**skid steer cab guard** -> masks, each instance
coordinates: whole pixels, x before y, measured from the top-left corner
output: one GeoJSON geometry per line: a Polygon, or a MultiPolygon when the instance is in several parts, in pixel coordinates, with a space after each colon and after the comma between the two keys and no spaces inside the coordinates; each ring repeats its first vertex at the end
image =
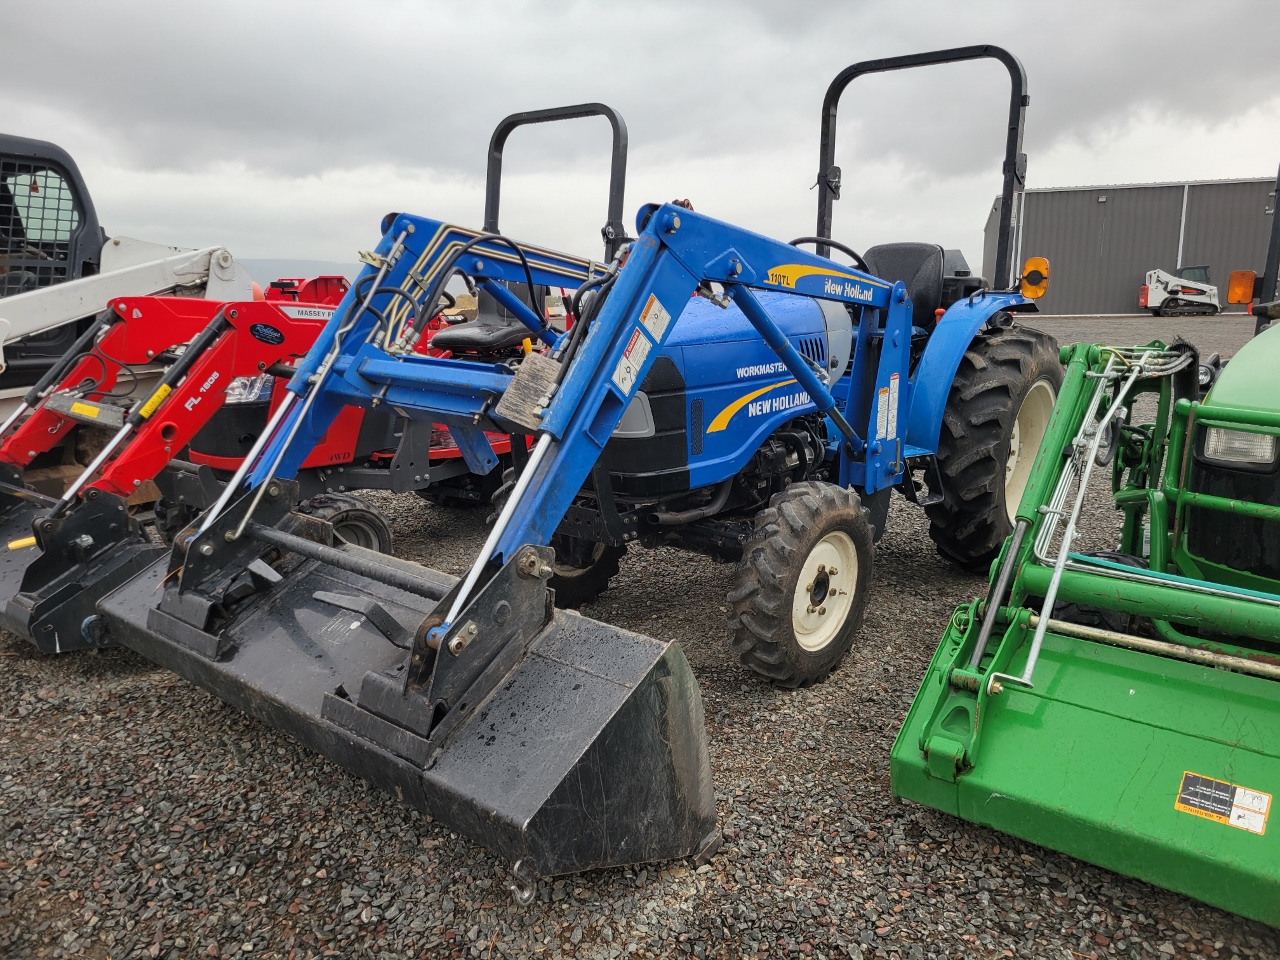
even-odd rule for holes
{"type": "MultiPolygon", "coordinates": [[[[520,892],[536,876],[711,852],[719,838],[700,694],[680,647],[554,608],[549,588],[556,555],[547,546],[675,329],[747,324],[804,393],[803,405],[832,423],[831,456],[843,484],[875,492],[900,483],[913,448],[906,435],[914,399],[910,363],[912,305],[905,287],[669,203],[642,208],[638,238],[608,266],[420,217],[399,215],[295,375],[263,442],[221,501],[175,544],[172,554],[100,602],[100,626],[116,639],[296,737],[513,862],[520,892]],[[479,557],[461,580],[335,541],[325,524],[290,511],[298,493],[291,479],[342,409],[387,405],[404,417],[446,424],[473,472],[495,468],[490,434],[536,438],[479,557]],[[415,354],[417,324],[437,313],[440,290],[457,270],[508,307],[544,347],[515,363],[483,363],[415,354]],[[814,297],[834,303],[853,332],[852,373],[838,377],[803,355],[772,318],[798,305],[822,316],[814,297]],[[511,285],[571,286],[593,298],[569,333],[558,333],[511,292],[511,285]]],[[[1031,304],[1020,292],[988,293],[953,308],[962,327],[993,311],[1031,304]]],[[[922,430],[920,453],[928,453],[939,430],[922,430]]]]}
{"type": "Polygon", "coordinates": [[[891,780],[895,794],[1280,927],[1280,836],[1274,822],[1280,778],[1280,484],[1280,409],[1271,386],[1280,352],[1280,331],[1268,331],[1248,343],[1232,360],[1203,403],[1198,402],[1197,356],[1187,344],[1121,348],[1083,344],[1068,348],[1065,384],[1010,536],[985,596],[956,609],[891,752],[891,780]],[[1117,550],[1087,553],[1075,546],[1077,525],[1094,471],[1109,471],[1114,508],[1124,517],[1117,550]]]}

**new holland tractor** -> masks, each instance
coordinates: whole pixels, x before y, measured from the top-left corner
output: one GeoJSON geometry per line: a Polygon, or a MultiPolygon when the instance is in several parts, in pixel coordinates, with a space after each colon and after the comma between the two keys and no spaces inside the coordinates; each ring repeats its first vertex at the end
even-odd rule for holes
{"type": "Polygon", "coordinates": [[[987,594],[956,609],[891,752],[893,793],[1268,923],[1280,926],[1280,833],[1271,822],[1280,779],[1280,405],[1273,379],[1280,366],[1280,330],[1270,329],[1243,346],[1200,403],[1194,353],[1184,345],[1122,348],[1081,344],[1064,351],[1067,371],[1059,400],[987,594]],[[1110,497],[1121,521],[1116,550],[1082,553],[1076,543],[1082,509],[1092,497],[1110,497]]]}
{"type": "MultiPolygon", "coordinates": [[[[552,546],[593,486],[601,515],[628,502],[611,491],[609,449],[620,429],[675,431],[686,465],[655,471],[665,490],[635,521],[661,510],[687,524],[757,503],[742,554],[758,585],[735,600],[744,629],[772,638],[777,653],[758,647],[755,659],[785,683],[824,676],[848,647],[867,599],[876,501],[898,485],[914,494],[913,465],[948,476],[946,445],[969,431],[986,431],[987,447],[971,447],[969,460],[1004,464],[1020,408],[1039,382],[1057,385],[1060,372],[1049,342],[1012,325],[1010,313],[1031,310],[1048,277],[1039,263],[1009,289],[975,289],[935,316],[942,286],[940,249],[921,246],[887,248],[878,262],[888,277],[734,227],[677,204],[649,204],[636,216],[637,235],[606,267],[496,235],[407,214],[391,216],[369,264],[297,369],[278,417],[215,505],[176,540],[172,553],[103,599],[91,626],[304,742],[513,862],[520,897],[535,877],[710,852],[719,838],[700,695],[680,648],[554,607],[558,557],[552,546]],[[476,561],[461,579],[334,540],[331,524],[296,512],[298,467],[343,409],[353,405],[446,425],[474,473],[491,471],[493,433],[532,439],[476,561]],[[482,354],[430,358],[411,349],[449,280],[460,273],[510,311],[542,346],[505,361],[482,354]],[[947,414],[964,363],[1003,370],[1002,405],[947,414]],[[527,306],[539,285],[574,288],[574,325],[563,334],[527,306]]],[[[873,70],[994,55],[1014,77],[1006,190],[1016,185],[1025,82],[1018,62],[998,48],[976,47],[875,64],[873,70]]],[[[1002,506],[1005,475],[997,468],[983,492],[1002,506]]],[[[838,77],[834,96],[867,65],[838,77]]],[[[982,522],[998,526],[1009,518],[986,511],[982,522]]]]}

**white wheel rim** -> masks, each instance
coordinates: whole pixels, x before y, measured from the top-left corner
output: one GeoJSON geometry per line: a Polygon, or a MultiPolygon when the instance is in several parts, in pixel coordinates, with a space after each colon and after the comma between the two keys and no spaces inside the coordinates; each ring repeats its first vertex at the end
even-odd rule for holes
{"type": "Polygon", "coordinates": [[[816,544],[803,564],[793,599],[793,630],[799,646],[807,652],[817,652],[830,644],[843,626],[852,607],[858,578],[858,560],[855,546],[851,537],[843,531],[832,531],[816,544]]]}
{"type": "Polygon", "coordinates": [[[1009,454],[1006,462],[1004,487],[1006,511],[1009,519],[1013,522],[1028,481],[1035,458],[1045,434],[1056,400],[1056,390],[1048,380],[1041,380],[1034,383],[1025,396],[1016,415],[1009,446],[1009,454]]]}

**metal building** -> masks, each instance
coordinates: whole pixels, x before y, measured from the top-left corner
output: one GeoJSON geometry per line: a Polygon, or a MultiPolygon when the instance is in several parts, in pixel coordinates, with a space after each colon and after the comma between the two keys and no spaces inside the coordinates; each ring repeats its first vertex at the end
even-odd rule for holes
{"type": "MultiPolygon", "coordinates": [[[[1014,259],[1015,267],[1027,256],[1042,255],[1050,260],[1052,281],[1040,307],[1047,314],[1129,314],[1140,312],[1137,295],[1149,269],[1207,264],[1225,309],[1244,310],[1225,304],[1228,273],[1249,268],[1262,275],[1275,203],[1276,179],[1260,178],[1244,180],[1197,181],[1176,183],[1028,189],[1021,195],[1020,214],[1015,223],[1014,259]]],[[[987,218],[982,276],[993,277],[1000,209],[998,198],[987,218]]]]}

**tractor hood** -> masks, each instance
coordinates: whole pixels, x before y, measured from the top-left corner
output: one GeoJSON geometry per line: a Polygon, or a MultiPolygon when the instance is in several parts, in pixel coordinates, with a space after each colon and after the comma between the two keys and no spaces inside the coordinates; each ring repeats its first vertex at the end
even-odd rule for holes
{"type": "Polygon", "coordinates": [[[1227,364],[1207,396],[1206,403],[1264,412],[1280,412],[1280,390],[1276,390],[1276,379],[1280,371],[1280,326],[1274,325],[1248,342],[1227,364]]]}

